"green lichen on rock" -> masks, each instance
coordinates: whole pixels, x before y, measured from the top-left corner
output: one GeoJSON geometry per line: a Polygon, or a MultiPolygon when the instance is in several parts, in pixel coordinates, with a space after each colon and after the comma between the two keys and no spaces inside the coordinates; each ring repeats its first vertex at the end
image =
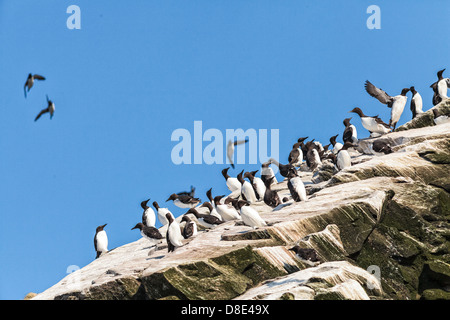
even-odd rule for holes
{"type": "MultiPolygon", "coordinates": [[[[403,131],[413,129],[421,128],[435,125],[434,120],[434,116],[431,109],[425,112],[418,115],[413,119],[405,124],[397,128],[395,131],[403,131]]],[[[445,114],[450,114],[450,101],[447,99],[432,108],[432,109],[436,109],[445,114]]]]}
{"type": "Polygon", "coordinates": [[[84,300],[133,300],[140,299],[144,298],[144,294],[141,288],[141,283],[137,279],[124,277],[111,281],[99,286],[92,286],[87,293],[83,297],[84,300]]]}

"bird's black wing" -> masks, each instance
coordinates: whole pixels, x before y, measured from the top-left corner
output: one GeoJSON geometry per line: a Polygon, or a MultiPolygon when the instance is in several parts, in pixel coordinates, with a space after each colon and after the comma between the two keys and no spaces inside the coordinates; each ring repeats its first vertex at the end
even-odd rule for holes
{"type": "Polygon", "coordinates": [[[45,77],[42,76],[37,74],[34,74],[33,77],[34,79],[41,80],[45,80],[45,77]]]}
{"type": "Polygon", "coordinates": [[[41,116],[41,115],[46,113],[50,111],[48,109],[44,109],[40,111],[40,112],[36,117],[34,121],[37,121],[41,116]]]}
{"type": "Polygon", "coordinates": [[[383,123],[382,119],[377,116],[374,117],[374,118],[377,123],[382,125],[385,126],[385,127],[390,129],[390,126],[384,122],[383,123]]]}
{"type": "Polygon", "coordinates": [[[343,135],[343,139],[344,143],[348,141],[350,142],[354,141],[352,139],[352,129],[349,125],[344,131],[343,135]]]}
{"type": "Polygon", "coordinates": [[[291,151],[289,155],[288,160],[289,164],[291,164],[298,161],[298,160],[300,153],[298,149],[297,148],[292,150],[291,151]]]}
{"type": "Polygon", "coordinates": [[[373,97],[380,101],[382,104],[386,104],[389,108],[392,100],[392,97],[389,95],[383,90],[375,86],[370,82],[367,79],[365,83],[365,88],[368,94],[373,97]]]}
{"type": "Polygon", "coordinates": [[[163,239],[163,237],[157,228],[150,226],[145,226],[143,230],[144,234],[150,238],[155,239],[163,239]]]}
{"type": "Polygon", "coordinates": [[[205,215],[202,217],[205,222],[209,224],[216,225],[223,223],[220,219],[213,215],[205,215]]]}
{"type": "Polygon", "coordinates": [[[194,229],[193,222],[191,223],[186,223],[186,224],[183,230],[183,236],[186,240],[187,239],[193,235],[194,229]]]}
{"type": "Polygon", "coordinates": [[[417,114],[416,113],[416,107],[415,100],[413,99],[411,99],[410,109],[412,112],[412,119],[414,119],[415,118],[417,114]]]}

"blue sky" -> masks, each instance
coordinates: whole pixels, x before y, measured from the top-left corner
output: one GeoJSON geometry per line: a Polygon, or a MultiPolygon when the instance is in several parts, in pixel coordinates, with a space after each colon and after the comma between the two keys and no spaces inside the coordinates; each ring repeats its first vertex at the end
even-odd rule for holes
{"type": "MultiPolygon", "coordinates": [[[[177,143],[170,140],[173,130],[184,128],[193,133],[194,121],[202,121],[203,129],[215,128],[225,133],[225,129],[279,129],[280,161],[284,163],[293,144],[299,136],[308,136],[327,144],[330,136],[343,133],[342,119],[351,116],[348,111],[357,105],[368,115],[379,115],[388,123],[390,110],[364,92],[364,80],[369,80],[392,95],[399,94],[402,88],[414,85],[423,97],[425,111],[431,107],[432,90],[428,86],[435,81],[437,70],[448,67],[449,42],[445,38],[450,5],[448,1],[270,1],[61,1],[0,1],[0,105],[2,109],[0,120],[0,299],[21,299],[29,292],[41,292],[62,279],[69,265],[85,266],[94,259],[93,237],[97,226],[106,223],[110,249],[139,239],[139,233],[130,230],[141,218],[140,202],[149,198],[169,207],[176,216],[185,212],[165,201],[171,193],[183,191],[194,185],[200,198],[206,199],[205,193],[211,186],[215,195],[227,193],[227,189],[220,172],[226,165],[174,165],[171,160],[171,150],[177,143]],[[81,8],[81,30],[70,30],[66,27],[67,7],[74,4],[81,8]],[[368,30],[366,8],[374,3],[381,8],[381,30],[368,30]],[[44,75],[48,80],[36,83],[25,100],[22,87],[29,72],[44,75]],[[52,121],[46,114],[34,123],[34,118],[46,105],[45,94],[55,102],[56,110],[52,121]]],[[[368,137],[356,114],[352,118],[360,137],[368,137]]],[[[256,171],[258,165],[238,165],[230,174],[235,175],[243,169],[256,171]]],[[[411,119],[408,103],[398,125],[411,119]]]]}

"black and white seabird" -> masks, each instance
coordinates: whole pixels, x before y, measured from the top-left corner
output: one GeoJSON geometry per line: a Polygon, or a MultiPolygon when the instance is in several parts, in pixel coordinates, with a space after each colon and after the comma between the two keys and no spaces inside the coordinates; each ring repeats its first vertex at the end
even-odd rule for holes
{"type": "Polygon", "coordinates": [[[34,84],[34,80],[45,80],[45,77],[42,76],[37,74],[32,75],[30,72],[25,83],[24,87],[24,91],[25,99],[27,96],[27,92],[29,92],[31,88],[32,88],[34,84]]]}
{"type": "Polygon", "coordinates": [[[237,204],[238,207],[240,211],[241,218],[244,224],[250,227],[254,228],[263,227],[267,225],[265,221],[262,219],[257,211],[251,207],[249,202],[243,200],[239,200],[237,204]]]}
{"type": "Polygon", "coordinates": [[[151,245],[154,246],[162,242],[163,237],[162,235],[157,228],[150,226],[146,226],[142,223],[138,223],[130,230],[139,229],[142,236],[143,237],[150,241],[151,245]]]}
{"type": "Polygon", "coordinates": [[[268,162],[262,163],[261,168],[261,178],[264,183],[265,183],[266,180],[273,178],[271,181],[272,181],[272,184],[277,184],[278,182],[276,178],[272,168],[270,166],[271,162],[270,161],[266,161],[268,162]]]}
{"type": "Polygon", "coordinates": [[[221,199],[225,196],[221,195],[223,196],[217,196],[214,198],[214,202],[216,207],[217,212],[221,215],[223,221],[240,220],[241,218],[239,214],[235,208],[230,204],[224,204],[220,203],[221,199]]]}
{"type": "Polygon", "coordinates": [[[382,135],[387,133],[391,131],[391,129],[389,125],[385,123],[377,116],[372,117],[370,116],[365,115],[362,110],[358,107],[353,108],[350,112],[358,114],[361,120],[361,123],[364,128],[369,131],[371,135],[374,133],[378,135],[382,135]]]}
{"type": "Polygon", "coordinates": [[[52,119],[55,110],[55,106],[54,104],[50,99],[49,101],[48,95],[46,96],[47,100],[47,108],[44,109],[40,111],[40,112],[36,117],[34,121],[37,121],[41,116],[42,115],[46,113],[50,113],[50,119],[52,119]]]}
{"type": "Polygon", "coordinates": [[[351,166],[351,157],[348,152],[347,149],[355,146],[350,142],[346,142],[342,148],[338,153],[336,157],[336,165],[339,170],[343,170],[343,169],[351,166]]]}
{"type": "Polygon", "coordinates": [[[106,232],[104,231],[104,227],[108,224],[104,224],[104,225],[99,226],[96,228],[96,232],[94,238],[94,245],[96,253],[96,259],[100,257],[101,255],[102,254],[108,252],[108,240],[106,232]]]}
{"type": "Polygon", "coordinates": [[[246,143],[250,140],[246,139],[244,140],[242,140],[228,141],[227,148],[227,156],[228,160],[231,165],[231,166],[234,170],[235,166],[233,161],[234,155],[234,151],[236,146],[239,145],[246,143]]]}
{"type": "Polygon", "coordinates": [[[199,198],[194,198],[188,195],[182,195],[180,196],[174,193],[165,201],[167,202],[173,199],[173,202],[177,207],[182,208],[192,208],[197,206],[201,201],[199,198]]]}
{"type": "Polygon", "coordinates": [[[193,214],[196,218],[199,224],[208,229],[216,227],[218,225],[223,223],[222,219],[210,214],[201,214],[194,208],[190,208],[185,214],[185,215],[189,214],[193,214]]]}
{"type": "Polygon", "coordinates": [[[297,245],[289,249],[291,251],[295,252],[295,253],[299,258],[313,262],[319,262],[320,260],[315,250],[310,248],[301,248],[301,247],[297,245]]]}
{"type": "Polygon", "coordinates": [[[371,148],[374,154],[388,154],[393,152],[391,148],[391,146],[388,140],[384,139],[378,139],[373,142],[371,148]]]}
{"type": "Polygon", "coordinates": [[[258,200],[256,196],[255,191],[251,183],[243,179],[243,174],[244,170],[242,170],[237,176],[237,178],[241,184],[241,194],[244,199],[251,203],[256,203],[258,200]]]}
{"type": "Polygon", "coordinates": [[[446,123],[450,121],[450,114],[445,114],[437,109],[435,108],[433,109],[432,110],[434,119],[434,123],[437,125],[446,123]]]}
{"type": "Polygon", "coordinates": [[[303,161],[303,152],[301,148],[301,142],[298,142],[293,145],[292,149],[289,154],[288,158],[288,162],[295,167],[299,167],[303,161]]]}
{"type": "Polygon", "coordinates": [[[330,139],[330,143],[331,143],[333,147],[332,152],[333,154],[337,154],[337,152],[341,149],[343,145],[342,143],[336,142],[336,138],[337,138],[339,134],[336,135],[331,137],[330,139]]]}
{"type": "Polygon", "coordinates": [[[351,117],[349,118],[344,119],[343,123],[345,127],[345,129],[343,135],[343,140],[344,144],[346,142],[356,143],[358,142],[357,133],[356,127],[352,124],[351,125],[350,121],[352,118],[351,117]]]}
{"type": "Polygon", "coordinates": [[[383,104],[387,105],[391,110],[391,118],[389,124],[395,131],[396,124],[399,120],[407,101],[406,93],[411,90],[408,88],[402,88],[401,94],[393,97],[389,95],[384,91],[382,89],[378,88],[371,83],[366,79],[365,88],[369,95],[375,98],[383,104]]]}
{"type": "Polygon", "coordinates": [[[306,191],[303,182],[295,170],[291,170],[289,173],[288,178],[288,188],[292,197],[295,202],[305,201],[307,200],[306,191]]]}
{"type": "Polygon", "coordinates": [[[272,158],[269,159],[270,163],[271,163],[275,164],[279,169],[280,174],[284,177],[287,177],[288,173],[290,169],[294,169],[294,167],[293,165],[288,163],[289,164],[282,164],[280,163],[276,160],[272,158]]]}
{"type": "Polygon", "coordinates": [[[184,222],[182,221],[186,222],[184,227],[183,230],[182,234],[185,239],[187,239],[191,237],[195,237],[197,234],[197,224],[188,217],[190,216],[184,215],[181,221],[184,222]]]}
{"type": "Polygon", "coordinates": [[[166,208],[160,208],[160,207],[156,201],[155,201],[152,203],[155,208],[157,211],[158,219],[163,226],[167,224],[168,224],[168,220],[166,218],[166,214],[170,213],[173,217],[173,214],[166,208]]]}
{"type": "Polygon", "coordinates": [[[253,187],[255,194],[258,200],[258,201],[262,201],[264,196],[265,191],[265,187],[264,183],[261,178],[255,176],[258,171],[258,170],[250,172],[246,172],[244,175],[244,178],[248,178],[250,182],[253,187]]]}
{"type": "Polygon", "coordinates": [[[142,223],[146,226],[156,227],[155,226],[156,220],[156,216],[154,210],[146,204],[151,200],[149,198],[148,200],[142,201],[141,204],[142,209],[144,210],[142,216],[142,223]]]}
{"type": "MultiPolygon", "coordinates": [[[[208,210],[210,215],[214,216],[220,220],[222,220],[222,218],[218,212],[217,211],[215,207],[209,202],[205,202],[199,207],[206,207],[208,210]]],[[[210,201],[213,201],[213,199],[211,200],[210,198],[210,201]]]]}
{"type": "Polygon", "coordinates": [[[450,89],[450,79],[448,78],[444,78],[443,76],[443,72],[447,69],[442,69],[444,70],[439,70],[437,73],[438,81],[437,81],[430,86],[433,90],[434,93],[433,98],[433,105],[437,105],[439,103],[443,100],[448,98],[447,93],[449,87],[450,89]]]}
{"type": "Polygon", "coordinates": [[[273,190],[271,190],[271,181],[273,178],[270,179],[265,181],[266,191],[265,189],[264,199],[264,203],[269,206],[273,208],[274,208],[281,204],[282,203],[279,197],[277,192],[273,190]]]}
{"type": "Polygon", "coordinates": [[[312,171],[316,170],[318,167],[322,165],[319,152],[318,147],[313,141],[309,141],[306,145],[308,150],[306,154],[306,163],[309,169],[312,171]]]}
{"type": "Polygon", "coordinates": [[[414,119],[418,114],[423,113],[422,106],[423,108],[423,101],[421,95],[416,91],[414,86],[410,87],[411,94],[413,95],[411,100],[410,109],[412,113],[412,119],[414,119]]]}
{"type": "Polygon", "coordinates": [[[229,190],[232,192],[236,191],[241,189],[241,185],[237,178],[231,177],[229,176],[228,171],[230,169],[229,167],[222,170],[222,174],[226,181],[226,184],[229,190]]]}
{"type": "Polygon", "coordinates": [[[181,231],[179,223],[174,219],[173,215],[169,214],[166,214],[166,219],[169,221],[166,235],[166,239],[168,246],[168,251],[169,253],[174,251],[177,247],[180,247],[184,245],[182,241],[184,239],[182,234],[181,231]]]}

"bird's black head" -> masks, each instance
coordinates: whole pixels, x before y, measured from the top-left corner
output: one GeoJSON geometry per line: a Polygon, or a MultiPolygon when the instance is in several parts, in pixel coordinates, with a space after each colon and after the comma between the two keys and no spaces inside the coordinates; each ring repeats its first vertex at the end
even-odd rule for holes
{"type": "Polygon", "coordinates": [[[220,204],[220,200],[225,196],[223,195],[219,196],[216,196],[214,199],[214,201],[215,205],[219,205],[220,204]]]}
{"type": "Polygon", "coordinates": [[[144,210],[148,208],[148,207],[147,205],[150,200],[151,199],[147,199],[147,200],[141,202],[141,206],[144,210]]]}
{"type": "Polygon", "coordinates": [[[228,170],[231,168],[229,167],[227,168],[226,168],[221,171],[223,176],[225,177],[226,180],[229,176],[228,173],[228,170]]]}
{"type": "Polygon", "coordinates": [[[246,205],[250,205],[251,204],[247,201],[243,200],[239,200],[236,205],[237,207],[237,209],[241,209],[242,207],[246,205]]]}
{"type": "Polygon", "coordinates": [[[364,117],[365,116],[361,109],[358,107],[353,108],[351,111],[348,112],[353,113],[355,113],[359,115],[360,117],[364,117]]]}
{"type": "Polygon", "coordinates": [[[190,214],[190,213],[195,215],[196,216],[198,215],[198,211],[194,208],[190,208],[185,214],[185,215],[190,214]]]}
{"type": "Polygon", "coordinates": [[[334,146],[336,142],[336,138],[337,138],[339,134],[336,135],[331,137],[330,139],[330,143],[334,146]]]}
{"type": "Polygon", "coordinates": [[[401,92],[402,97],[403,96],[406,96],[406,93],[410,91],[410,88],[403,88],[401,92]]]}
{"type": "Polygon", "coordinates": [[[171,200],[176,200],[178,197],[178,195],[174,193],[175,194],[171,194],[171,196],[165,201],[167,202],[171,200]]]}
{"type": "Polygon", "coordinates": [[[443,75],[442,77],[443,73],[446,69],[445,68],[437,72],[437,75],[439,79],[440,81],[443,77],[443,75]]]}
{"type": "Polygon", "coordinates": [[[305,141],[305,140],[309,138],[307,137],[303,137],[299,138],[297,142],[301,143],[305,141]]]}
{"type": "Polygon", "coordinates": [[[102,231],[107,224],[103,224],[105,225],[98,226],[96,229],[96,232],[98,232],[102,231]]]}
{"type": "Polygon", "coordinates": [[[343,123],[346,127],[350,125],[350,121],[352,118],[351,117],[349,118],[344,119],[343,123]]]}
{"type": "Polygon", "coordinates": [[[181,220],[183,223],[183,221],[187,222],[187,223],[191,221],[192,220],[188,217],[190,216],[184,215],[183,216],[181,220]]]}
{"type": "Polygon", "coordinates": [[[157,202],[155,200],[152,204],[155,208],[156,209],[158,210],[160,208],[157,202]]]}
{"type": "Polygon", "coordinates": [[[418,91],[416,91],[414,86],[412,86],[411,85],[410,90],[414,96],[417,92],[418,91]]]}
{"type": "Polygon", "coordinates": [[[143,223],[139,223],[135,225],[136,226],[131,229],[132,230],[137,229],[142,230],[144,226],[143,223]]]}
{"type": "Polygon", "coordinates": [[[238,181],[242,184],[244,183],[244,180],[242,176],[244,171],[243,169],[237,176],[238,181]]]}

